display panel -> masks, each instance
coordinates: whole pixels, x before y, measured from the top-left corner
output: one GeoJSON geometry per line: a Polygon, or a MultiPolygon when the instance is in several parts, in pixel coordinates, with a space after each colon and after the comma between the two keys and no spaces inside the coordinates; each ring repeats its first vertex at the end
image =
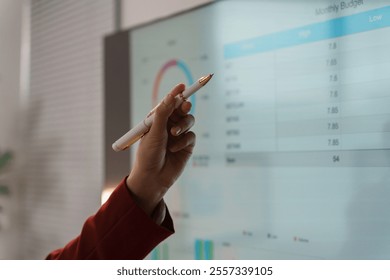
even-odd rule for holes
{"type": "Polygon", "coordinates": [[[219,1],[181,14],[130,30],[131,100],[131,122],[136,125],[162,97],[177,83],[183,82],[188,85],[205,74],[216,73],[210,83],[191,98],[196,123],[193,129],[197,135],[197,143],[192,157],[183,175],[167,194],[166,201],[175,222],[176,233],[151,253],[150,259],[390,259],[390,7],[387,1],[281,1],[219,1]]]}

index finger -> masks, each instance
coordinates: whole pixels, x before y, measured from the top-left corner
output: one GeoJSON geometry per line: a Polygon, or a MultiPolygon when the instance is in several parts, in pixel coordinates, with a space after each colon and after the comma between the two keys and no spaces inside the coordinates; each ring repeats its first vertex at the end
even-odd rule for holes
{"type": "Polygon", "coordinates": [[[154,113],[154,116],[153,123],[149,132],[151,134],[157,136],[157,135],[161,135],[166,131],[167,123],[169,118],[172,114],[175,109],[175,97],[181,93],[184,89],[185,88],[184,84],[178,84],[178,85],[174,87],[171,91],[163,100],[157,107],[154,113]]]}

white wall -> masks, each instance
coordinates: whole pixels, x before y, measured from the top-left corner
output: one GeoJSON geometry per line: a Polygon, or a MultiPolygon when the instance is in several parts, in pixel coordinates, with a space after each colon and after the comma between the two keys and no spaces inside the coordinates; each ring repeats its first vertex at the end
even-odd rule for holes
{"type": "Polygon", "coordinates": [[[5,151],[13,151],[14,157],[10,165],[0,171],[0,259],[42,259],[51,251],[65,244],[80,233],[83,222],[96,211],[100,204],[100,195],[103,185],[103,93],[102,40],[105,35],[113,32],[114,24],[113,1],[101,0],[44,1],[36,0],[0,0],[0,155],[5,151]],[[5,185],[10,190],[8,195],[1,192],[5,185]]]}
{"type": "Polygon", "coordinates": [[[17,249],[17,212],[18,208],[17,189],[18,176],[16,170],[16,160],[19,160],[17,135],[18,131],[20,115],[19,105],[20,91],[20,66],[21,46],[22,10],[23,0],[1,0],[0,3],[0,155],[7,151],[13,151],[13,160],[4,168],[0,172],[0,259],[12,259],[16,257],[17,249]],[[9,190],[9,194],[6,193],[5,190],[9,190]]]}
{"type": "Polygon", "coordinates": [[[9,133],[14,131],[14,126],[13,121],[17,116],[17,112],[13,109],[18,105],[19,84],[20,62],[21,32],[21,21],[22,5],[20,0],[2,0],[0,3],[0,150],[3,145],[12,145],[13,142],[12,135],[9,133]]]}
{"type": "Polygon", "coordinates": [[[25,141],[23,176],[20,186],[20,242],[22,249],[18,257],[22,259],[42,259],[51,251],[64,245],[80,233],[84,221],[98,209],[103,185],[104,158],[103,153],[103,130],[104,126],[103,101],[103,38],[114,31],[114,1],[102,0],[83,0],[51,1],[31,0],[30,17],[31,32],[30,37],[30,86],[26,100],[27,107],[23,123],[26,127],[21,135],[25,141]]]}
{"type": "Polygon", "coordinates": [[[171,15],[206,3],[213,2],[213,0],[147,0],[122,0],[122,11],[121,15],[122,19],[122,23],[121,24],[123,29],[129,28],[136,25],[157,19],[171,15]]]}

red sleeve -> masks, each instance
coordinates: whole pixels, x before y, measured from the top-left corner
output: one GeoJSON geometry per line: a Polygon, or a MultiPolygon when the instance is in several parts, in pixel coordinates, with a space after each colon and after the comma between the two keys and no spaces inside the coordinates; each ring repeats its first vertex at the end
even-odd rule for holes
{"type": "Polygon", "coordinates": [[[80,235],[70,242],[64,247],[51,252],[46,259],[141,259],[145,258],[150,251],[162,241],[174,232],[173,223],[168,210],[165,219],[161,225],[157,225],[143,210],[136,205],[127,187],[124,179],[115,190],[105,204],[103,204],[96,214],[88,218],[84,224],[80,235]]]}

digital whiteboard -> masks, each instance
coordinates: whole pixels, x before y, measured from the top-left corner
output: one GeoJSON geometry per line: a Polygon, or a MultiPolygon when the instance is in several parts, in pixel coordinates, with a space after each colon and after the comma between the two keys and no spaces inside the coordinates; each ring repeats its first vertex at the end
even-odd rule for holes
{"type": "Polygon", "coordinates": [[[208,85],[191,97],[196,124],[193,129],[197,136],[197,142],[191,159],[183,175],[167,194],[166,202],[175,223],[176,233],[161,244],[149,255],[150,259],[390,259],[390,8],[388,1],[349,0],[345,1],[312,1],[296,0],[240,1],[220,1],[128,30],[129,34],[130,92],[130,120],[133,125],[141,121],[153,106],[177,83],[191,84],[200,77],[209,73],[216,73],[208,85]]]}

